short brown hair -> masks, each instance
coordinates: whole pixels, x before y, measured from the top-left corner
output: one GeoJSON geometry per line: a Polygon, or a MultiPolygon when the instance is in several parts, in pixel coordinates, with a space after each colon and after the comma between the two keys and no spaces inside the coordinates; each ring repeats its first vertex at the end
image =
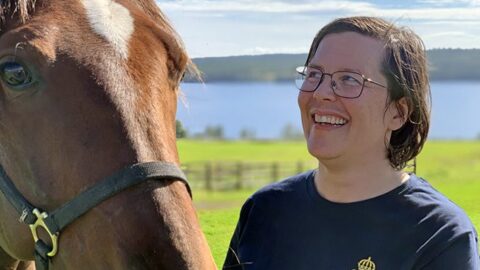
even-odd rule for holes
{"type": "Polygon", "coordinates": [[[404,113],[398,103],[401,98],[405,97],[408,107],[408,115],[406,123],[398,130],[393,131],[387,149],[387,156],[392,167],[396,169],[403,169],[408,161],[416,157],[421,150],[427,138],[430,121],[430,111],[431,97],[427,67],[427,62],[424,44],[418,35],[408,28],[398,27],[391,23],[377,17],[349,17],[336,19],[322,28],[316,35],[313,41],[306,62],[307,66],[313,57],[320,43],[325,36],[333,33],[354,32],[377,39],[384,42],[385,52],[382,71],[387,79],[388,98],[387,106],[394,101],[400,113],[404,113]]]}

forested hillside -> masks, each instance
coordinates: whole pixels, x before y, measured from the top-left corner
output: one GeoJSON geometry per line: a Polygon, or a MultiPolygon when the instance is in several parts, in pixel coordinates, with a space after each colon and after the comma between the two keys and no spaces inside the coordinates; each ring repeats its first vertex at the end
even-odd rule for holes
{"type": "MultiPolygon", "coordinates": [[[[201,58],[192,59],[196,64],[203,74],[203,78],[205,82],[209,82],[228,81],[232,82],[239,81],[284,81],[293,79],[295,67],[305,64],[306,54],[272,54],[270,55],[242,56],[201,58]]],[[[480,49],[434,49],[427,52],[430,69],[430,76],[432,80],[480,80],[480,49]]],[[[186,81],[192,80],[186,77],[186,81]]]]}
{"type": "Polygon", "coordinates": [[[428,51],[428,57],[430,65],[430,75],[432,80],[480,80],[480,49],[463,50],[457,49],[436,49],[428,51]]]}

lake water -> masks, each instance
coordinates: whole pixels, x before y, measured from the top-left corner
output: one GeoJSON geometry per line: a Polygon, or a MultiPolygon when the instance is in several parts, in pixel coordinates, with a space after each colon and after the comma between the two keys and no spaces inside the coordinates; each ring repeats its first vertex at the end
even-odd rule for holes
{"type": "MultiPolygon", "coordinates": [[[[206,126],[222,126],[226,138],[234,139],[239,137],[241,130],[246,129],[254,132],[256,138],[265,139],[279,138],[284,127],[289,123],[301,132],[300,115],[297,104],[298,91],[293,83],[240,83],[182,84],[182,90],[185,96],[186,106],[179,101],[177,117],[188,131],[190,135],[203,132],[206,126]]],[[[432,100],[432,118],[429,138],[440,139],[473,139],[478,137],[480,133],[480,86],[480,82],[449,81],[449,82],[431,82],[432,100]]]]}

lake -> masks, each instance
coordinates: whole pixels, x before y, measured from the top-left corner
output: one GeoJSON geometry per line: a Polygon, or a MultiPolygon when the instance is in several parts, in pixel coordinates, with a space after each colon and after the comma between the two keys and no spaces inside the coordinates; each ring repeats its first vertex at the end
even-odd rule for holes
{"type": "MultiPolygon", "coordinates": [[[[298,92],[293,83],[272,83],[215,83],[203,84],[184,83],[181,87],[184,95],[185,105],[179,99],[177,118],[188,131],[189,136],[203,132],[207,126],[223,126],[225,138],[234,139],[239,138],[241,131],[246,130],[254,133],[256,138],[263,139],[272,139],[279,138],[286,125],[291,125],[294,129],[301,131],[300,115],[297,104],[297,98],[298,92]]],[[[477,118],[480,114],[480,82],[456,81],[439,82],[431,82],[432,100],[432,118],[429,139],[474,139],[480,135],[480,122],[477,118]]]]}

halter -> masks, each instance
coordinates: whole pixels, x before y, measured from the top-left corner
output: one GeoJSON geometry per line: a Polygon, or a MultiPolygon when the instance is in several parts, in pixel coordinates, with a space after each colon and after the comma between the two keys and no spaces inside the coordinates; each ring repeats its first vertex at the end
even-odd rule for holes
{"type": "Polygon", "coordinates": [[[41,210],[33,206],[17,189],[0,163],[0,189],[20,215],[19,222],[29,225],[35,242],[35,265],[37,270],[47,270],[49,266],[49,261],[58,251],[58,238],[62,229],[94,207],[105,200],[130,187],[138,184],[150,179],[160,180],[177,179],[184,182],[191,197],[191,191],[184,173],[175,164],[163,162],[146,162],[132,165],[121,170],[106,178],[84,191],[68,202],[50,213],[41,210]],[[37,236],[37,228],[42,227],[48,234],[51,239],[52,246],[50,246],[37,236]]]}

